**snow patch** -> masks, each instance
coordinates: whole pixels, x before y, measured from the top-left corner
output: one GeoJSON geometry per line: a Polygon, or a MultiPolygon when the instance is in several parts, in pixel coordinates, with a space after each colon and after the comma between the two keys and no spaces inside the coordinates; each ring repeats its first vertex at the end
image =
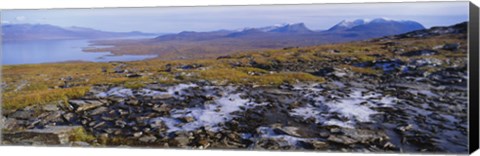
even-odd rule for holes
{"type": "Polygon", "coordinates": [[[233,87],[228,87],[224,90],[225,94],[212,101],[211,103],[205,103],[203,106],[199,107],[181,109],[174,109],[170,111],[171,118],[167,118],[163,117],[159,119],[164,121],[168,128],[168,132],[179,131],[179,130],[190,131],[203,127],[208,130],[213,131],[219,131],[221,128],[221,123],[224,123],[233,119],[234,115],[232,115],[233,112],[242,111],[241,107],[247,108],[251,108],[259,105],[263,105],[262,103],[258,104],[253,102],[249,102],[252,100],[240,98],[241,93],[233,93],[233,87]],[[178,119],[186,117],[190,117],[194,119],[194,121],[182,124],[178,119]]]}
{"type": "MultiPolygon", "coordinates": [[[[303,96],[315,102],[313,105],[307,105],[303,107],[293,109],[290,115],[301,117],[305,119],[314,118],[316,123],[324,125],[334,125],[342,127],[353,128],[357,122],[371,122],[370,116],[379,113],[371,108],[380,107],[391,107],[397,100],[397,98],[389,96],[383,96],[382,94],[361,89],[354,89],[347,97],[331,96],[329,100],[323,96],[319,96],[318,91],[307,91],[307,95],[303,96]],[[346,122],[342,120],[346,118],[346,122]],[[341,120],[337,117],[343,118],[341,120]]],[[[308,90],[308,87],[304,88],[308,90]]]]}
{"type": "Polygon", "coordinates": [[[99,93],[95,96],[98,97],[104,98],[109,96],[125,98],[134,96],[133,95],[133,91],[130,89],[128,89],[120,87],[115,87],[106,92],[99,93]]]}

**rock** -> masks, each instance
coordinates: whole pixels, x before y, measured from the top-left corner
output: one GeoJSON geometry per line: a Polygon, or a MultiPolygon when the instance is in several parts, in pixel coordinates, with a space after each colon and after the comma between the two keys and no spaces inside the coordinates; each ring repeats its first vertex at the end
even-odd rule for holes
{"type": "Polygon", "coordinates": [[[434,55],[438,54],[438,52],[434,50],[431,50],[426,49],[422,50],[419,50],[406,52],[400,55],[403,56],[425,56],[434,55]]]}
{"type": "Polygon", "coordinates": [[[136,105],[140,104],[139,101],[139,100],[134,99],[130,99],[126,101],[126,104],[135,106],[136,105]]]}
{"type": "Polygon", "coordinates": [[[121,64],[119,65],[114,68],[114,72],[117,73],[121,73],[125,72],[124,67],[127,65],[123,64],[121,64]]]}
{"type": "Polygon", "coordinates": [[[95,129],[96,129],[105,125],[107,123],[104,121],[100,121],[102,122],[97,123],[92,127],[95,129]]]}
{"type": "Polygon", "coordinates": [[[332,128],[331,130],[330,128],[330,133],[332,133],[336,134],[341,133],[341,129],[339,128],[332,128]]]}
{"type": "Polygon", "coordinates": [[[226,56],[220,56],[216,58],[217,60],[222,59],[229,59],[233,57],[229,55],[224,55],[226,56]]]}
{"type": "Polygon", "coordinates": [[[127,124],[127,123],[121,119],[119,119],[115,121],[115,126],[119,126],[117,127],[124,128],[127,124]]]}
{"type": "Polygon", "coordinates": [[[352,139],[347,136],[343,135],[330,135],[327,139],[327,140],[332,142],[337,143],[348,145],[358,142],[356,140],[352,139]]]}
{"type": "Polygon", "coordinates": [[[366,143],[370,143],[375,141],[378,140],[384,140],[388,139],[388,136],[382,131],[373,130],[363,129],[345,129],[342,131],[343,133],[342,137],[343,136],[347,136],[352,139],[358,142],[366,143]]]}
{"type": "Polygon", "coordinates": [[[55,104],[49,104],[44,106],[41,108],[45,111],[58,111],[59,109],[57,105],[55,104]]]}
{"type": "Polygon", "coordinates": [[[3,133],[3,139],[8,142],[12,144],[29,145],[68,145],[70,140],[69,141],[69,137],[78,129],[84,129],[80,126],[50,126],[52,127],[47,127],[43,129],[31,129],[23,131],[10,133],[3,133]]]}
{"type": "Polygon", "coordinates": [[[149,122],[149,126],[152,128],[161,128],[165,127],[165,125],[162,119],[160,118],[153,118],[155,119],[151,119],[147,122],[149,122]]]}
{"type": "Polygon", "coordinates": [[[327,52],[332,53],[340,53],[340,50],[334,49],[329,49],[331,50],[327,50],[327,52]]]}
{"type": "Polygon", "coordinates": [[[394,149],[396,148],[396,146],[390,142],[388,142],[384,144],[383,147],[383,148],[394,149]]]}
{"type": "Polygon", "coordinates": [[[166,64],[165,67],[165,72],[171,72],[172,71],[171,67],[172,69],[172,65],[170,64],[166,64]]]}
{"type": "Polygon", "coordinates": [[[298,129],[297,127],[276,127],[278,128],[274,128],[273,131],[278,134],[283,135],[288,135],[297,137],[301,137],[301,136],[298,132],[297,133],[298,129]]]}
{"type": "Polygon", "coordinates": [[[148,136],[144,136],[140,138],[139,137],[139,141],[147,143],[151,143],[156,141],[157,139],[155,136],[151,135],[146,135],[148,136]]]}
{"type": "Polygon", "coordinates": [[[449,43],[444,45],[443,45],[442,49],[451,51],[455,51],[459,49],[460,48],[460,44],[458,43],[449,43]]]}
{"type": "Polygon", "coordinates": [[[173,139],[177,142],[179,147],[183,147],[187,146],[188,142],[189,144],[189,139],[188,137],[184,135],[181,135],[176,137],[173,139]]]}
{"type": "Polygon", "coordinates": [[[169,94],[158,94],[151,97],[155,100],[161,100],[168,99],[173,97],[173,95],[169,94]]]}
{"type": "Polygon", "coordinates": [[[109,138],[109,134],[107,133],[102,133],[98,135],[97,138],[98,142],[101,144],[106,144],[108,142],[109,138]]]}
{"type": "Polygon", "coordinates": [[[319,133],[320,137],[325,138],[327,138],[330,134],[330,133],[326,131],[322,131],[319,133]]]}
{"type": "Polygon", "coordinates": [[[157,107],[153,107],[152,110],[153,110],[160,113],[165,113],[170,111],[171,109],[168,105],[164,104],[160,105],[162,106],[157,107]]]}
{"type": "Polygon", "coordinates": [[[304,148],[308,149],[323,150],[328,148],[330,146],[325,142],[324,142],[316,140],[307,140],[303,141],[299,141],[299,144],[304,145],[304,148]]]}
{"type": "Polygon", "coordinates": [[[186,122],[188,123],[196,121],[194,120],[196,119],[190,116],[187,116],[185,117],[180,118],[181,121],[186,122]]]}
{"type": "Polygon", "coordinates": [[[396,130],[402,132],[404,132],[412,129],[414,127],[410,124],[409,124],[405,126],[400,126],[395,129],[396,130]]]}
{"type": "Polygon", "coordinates": [[[101,102],[96,100],[69,100],[69,102],[74,108],[76,112],[80,112],[88,110],[101,106],[105,104],[101,102]]]}
{"type": "Polygon", "coordinates": [[[73,146],[86,147],[92,146],[89,144],[89,143],[81,141],[75,141],[74,142],[73,141],[71,145],[73,146]]]}
{"type": "Polygon", "coordinates": [[[10,118],[13,118],[26,120],[30,119],[34,117],[34,112],[30,110],[18,110],[20,111],[15,111],[15,112],[7,116],[10,118]]]}
{"type": "Polygon", "coordinates": [[[106,107],[101,106],[103,107],[99,107],[89,112],[89,115],[93,115],[91,116],[102,114],[108,111],[108,108],[106,107]]]}
{"type": "Polygon", "coordinates": [[[18,121],[16,119],[12,118],[7,118],[0,116],[1,120],[0,121],[0,125],[2,125],[1,128],[5,130],[12,130],[17,129],[17,128],[19,125],[18,121]]]}
{"type": "Polygon", "coordinates": [[[65,120],[65,121],[69,122],[73,122],[74,118],[75,120],[76,115],[73,113],[65,113],[67,114],[63,114],[62,116],[65,120]]]}
{"type": "Polygon", "coordinates": [[[143,132],[136,132],[132,134],[134,135],[133,136],[137,138],[143,135],[143,132]]]}
{"type": "Polygon", "coordinates": [[[52,123],[62,122],[62,118],[61,118],[64,113],[63,111],[57,111],[53,112],[49,112],[45,117],[41,118],[41,121],[43,124],[52,123]]]}
{"type": "Polygon", "coordinates": [[[143,76],[140,74],[134,73],[130,73],[125,75],[127,76],[125,77],[130,78],[138,78],[143,76]]]}
{"type": "Polygon", "coordinates": [[[323,68],[317,71],[312,73],[313,75],[322,76],[327,76],[331,75],[331,73],[335,71],[334,68],[328,67],[324,67],[326,68],[323,68]]]}
{"type": "Polygon", "coordinates": [[[265,89],[265,92],[268,93],[278,95],[293,95],[294,93],[295,92],[290,92],[278,89],[273,88],[271,89],[265,89]]]}

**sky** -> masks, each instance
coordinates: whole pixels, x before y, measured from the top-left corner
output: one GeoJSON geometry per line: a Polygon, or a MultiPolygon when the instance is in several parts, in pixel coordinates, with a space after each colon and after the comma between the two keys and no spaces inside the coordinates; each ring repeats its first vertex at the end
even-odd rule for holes
{"type": "Polygon", "coordinates": [[[448,26],[468,20],[468,2],[418,2],[416,3],[379,3],[347,4],[326,4],[304,5],[268,5],[246,6],[222,6],[200,7],[157,7],[135,8],[106,8],[84,9],[55,9],[33,10],[1,10],[0,14],[1,24],[20,24],[24,23],[37,24],[48,24],[66,27],[75,26],[92,28],[100,30],[117,32],[138,31],[156,33],[174,33],[184,31],[213,31],[223,29],[231,30],[240,29],[247,27],[260,27],[278,24],[303,22],[309,28],[313,30],[325,30],[329,28],[343,20],[386,18],[397,20],[411,20],[416,21],[428,28],[434,26],[448,26]]]}

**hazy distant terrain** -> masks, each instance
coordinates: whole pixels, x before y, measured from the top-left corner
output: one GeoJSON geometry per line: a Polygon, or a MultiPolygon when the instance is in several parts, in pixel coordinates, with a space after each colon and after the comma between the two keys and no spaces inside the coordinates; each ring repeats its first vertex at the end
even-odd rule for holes
{"type": "Polygon", "coordinates": [[[387,19],[379,18],[372,20],[367,20],[361,19],[353,21],[342,21],[328,30],[322,31],[314,31],[302,23],[286,24],[270,26],[258,28],[246,28],[242,30],[223,30],[208,32],[200,32],[186,31],[175,34],[162,35],[152,39],[140,40],[114,40],[100,41],[94,42],[98,45],[112,45],[115,47],[107,48],[90,48],[85,51],[110,51],[115,54],[156,54],[163,59],[181,59],[204,58],[228,54],[233,52],[263,50],[267,49],[317,45],[361,40],[378,37],[403,33],[411,31],[425,29],[422,25],[417,22],[411,21],[398,21],[387,19]]]}
{"type": "Polygon", "coordinates": [[[3,41],[11,41],[34,40],[50,40],[57,39],[55,40],[64,39],[83,39],[104,38],[121,37],[132,36],[136,36],[155,35],[155,34],[139,32],[138,31],[128,32],[110,32],[97,30],[88,28],[78,27],[72,27],[64,28],[56,26],[45,24],[6,24],[2,26],[2,37],[3,41]]]}

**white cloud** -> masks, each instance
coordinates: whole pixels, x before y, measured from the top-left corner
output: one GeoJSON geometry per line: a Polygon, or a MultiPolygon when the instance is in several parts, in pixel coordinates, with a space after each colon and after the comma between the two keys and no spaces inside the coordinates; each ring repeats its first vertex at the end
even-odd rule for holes
{"type": "Polygon", "coordinates": [[[6,20],[2,20],[0,23],[1,24],[10,24],[11,22],[6,20]]]}

